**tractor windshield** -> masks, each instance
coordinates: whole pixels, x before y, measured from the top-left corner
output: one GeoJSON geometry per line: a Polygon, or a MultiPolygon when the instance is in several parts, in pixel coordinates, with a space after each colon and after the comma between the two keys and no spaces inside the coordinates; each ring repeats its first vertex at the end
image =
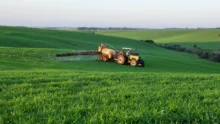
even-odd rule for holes
{"type": "Polygon", "coordinates": [[[139,55],[137,51],[133,48],[123,48],[123,49],[127,56],[128,55],[139,55]]]}

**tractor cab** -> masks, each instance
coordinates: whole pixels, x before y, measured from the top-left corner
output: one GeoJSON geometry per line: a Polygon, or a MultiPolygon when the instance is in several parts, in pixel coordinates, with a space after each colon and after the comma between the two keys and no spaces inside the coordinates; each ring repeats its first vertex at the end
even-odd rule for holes
{"type": "Polygon", "coordinates": [[[144,66],[144,62],[141,58],[137,52],[134,48],[122,48],[124,53],[125,53],[126,58],[127,58],[129,64],[130,62],[131,66],[136,66],[136,65],[140,66],[144,66]]]}
{"type": "Polygon", "coordinates": [[[139,55],[135,49],[133,48],[122,48],[124,52],[126,55],[127,56],[133,55],[137,55],[138,56],[139,55]]]}

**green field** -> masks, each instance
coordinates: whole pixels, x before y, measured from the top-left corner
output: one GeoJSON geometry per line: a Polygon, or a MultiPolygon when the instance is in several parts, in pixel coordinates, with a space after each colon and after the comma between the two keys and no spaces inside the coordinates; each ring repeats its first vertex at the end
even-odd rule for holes
{"type": "MultiPolygon", "coordinates": [[[[94,34],[87,32],[37,29],[32,28],[12,27],[8,27],[0,26],[0,79],[0,123],[100,123],[219,123],[220,117],[220,83],[220,68],[219,63],[215,63],[200,59],[195,55],[167,50],[140,41],[140,39],[154,39],[157,43],[156,36],[159,42],[167,43],[165,41],[175,42],[164,37],[169,35],[175,37],[184,33],[184,31],[168,31],[168,35],[164,30],[164,36],[159,31],[133,31],[134,35],[129,34],[131,31],[123,35],[124,31],[112,32],[114,31],[101,31],[94,34]],[[132,67],[128,65],[119,65],[114,62],[101,62],[94,56],[73,57],[55,58],[54,54],[59,53],[90,50],[96,50],[100,43],[108,43],[120,50],[121,47],[133,47],[137,49],[146,63],[146,67],[132,67]]],[[[205,42],[215,42],[219,45],[218,37],[209,40],[202,34],[197,33],[198,37],[194,37],[195,40],[188,40],[179,38],[178,42],[191,42],[196,43],[205,42]],[[200,36],[204,38],[197,39],[200,36]]],[[[213,44],[208,44],[207,48],[211,48],[213,44]]],[[[190,30],[184,34],[195,32],[190,30]]],[[[210,34],[217,31],[210,30],[210,34]]]]}
{"type": "Polygon", "coordinates": [[[109,36],[123,37],[138,40],[153,40],[157,43],[168,43],[181,44],[189,48],[193,48],[194,43],[195,44],[203,48],[208,49],[212,49],[216,50],[217,48],[219,51],[220,47],[220,31],[219,29],[201,30],[192,29],[188,30],[180,30],[174,29],[170,30],[166,29],[168,30],[156,30],[136,31],[99,31],[95,33],[100,34],[101,34],[109,36]]]}

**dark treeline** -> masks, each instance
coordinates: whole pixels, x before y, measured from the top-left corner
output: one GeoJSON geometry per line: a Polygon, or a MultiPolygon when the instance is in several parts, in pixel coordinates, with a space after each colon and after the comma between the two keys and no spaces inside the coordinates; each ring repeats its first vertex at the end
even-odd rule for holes
{"type": "Polygon", "coordinates": [[[100,27],[78,27],[77,30],[94,30],[92,31],[97,30],[150,30],[147,28],[136,28],[122,27],[102,27],[104,28],[100,27]]]}
{"type": "MultiPolygon", "coordinates": [[[[125,27],[78,27],[77,30],[94,30],[92,31],[97,30],[156,30],[153,28],[139,28],[125,27]]],[[[215,27],[217,28],[161,28],[161,30],[178,30],[176,29],[181,30],[186,30],[193,29],[197,30],[195,29],[200,30],[207,30],[220,29],[220,27],[215,27]]],[[[51,27],[54,28],[56,27],[51,27]]]]}
{"type": "Polygon", "coordinates": [[[184,52],[197,55],[199,58],[208,60],[214,62],[219,62],[220,64],[220,50],[212,50],[204,49],[196,45],[193,45],[191,49],[189,48],[187,48],[179,44],[157,44],[152,40],[140,40],[143,42],[153,44],[159,47],[166,48],[164,49],[174,50],[180,52],[184,52]]]}

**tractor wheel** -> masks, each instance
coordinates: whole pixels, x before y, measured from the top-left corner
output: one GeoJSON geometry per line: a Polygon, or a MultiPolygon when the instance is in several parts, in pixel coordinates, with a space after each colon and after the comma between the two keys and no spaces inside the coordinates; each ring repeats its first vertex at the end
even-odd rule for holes
{"type": "Polygon", "coordinates": [[[126,60],[124,56],[123,55],[119,55],[117,58],[117,63],[120,64],[125,64],[125,60],[126,60]]]}
{"type": "Polygon", "coordinates": [[[104,59],[102,58],[104,57],[100,56],[97,58],[102,61],[104,59]]]}
{"type": "Polygon", "coordinates": [[[145,65],[143,60],[139,60],[138,66],[139,64],[140,67],[144,67],[144,65],[145,65]]]}
{"type": "Polygon", "coordinates": [[[131,67],[132,66],[136,66],[137,65],[137,61],[134,59],[133,58],[130,62],[131,67]]]}
{"type": "Polygon", "coordinates": [[[104,63],[105,62],[108,60],[107,57],[104,56],[103,59],[104,63]]]}

